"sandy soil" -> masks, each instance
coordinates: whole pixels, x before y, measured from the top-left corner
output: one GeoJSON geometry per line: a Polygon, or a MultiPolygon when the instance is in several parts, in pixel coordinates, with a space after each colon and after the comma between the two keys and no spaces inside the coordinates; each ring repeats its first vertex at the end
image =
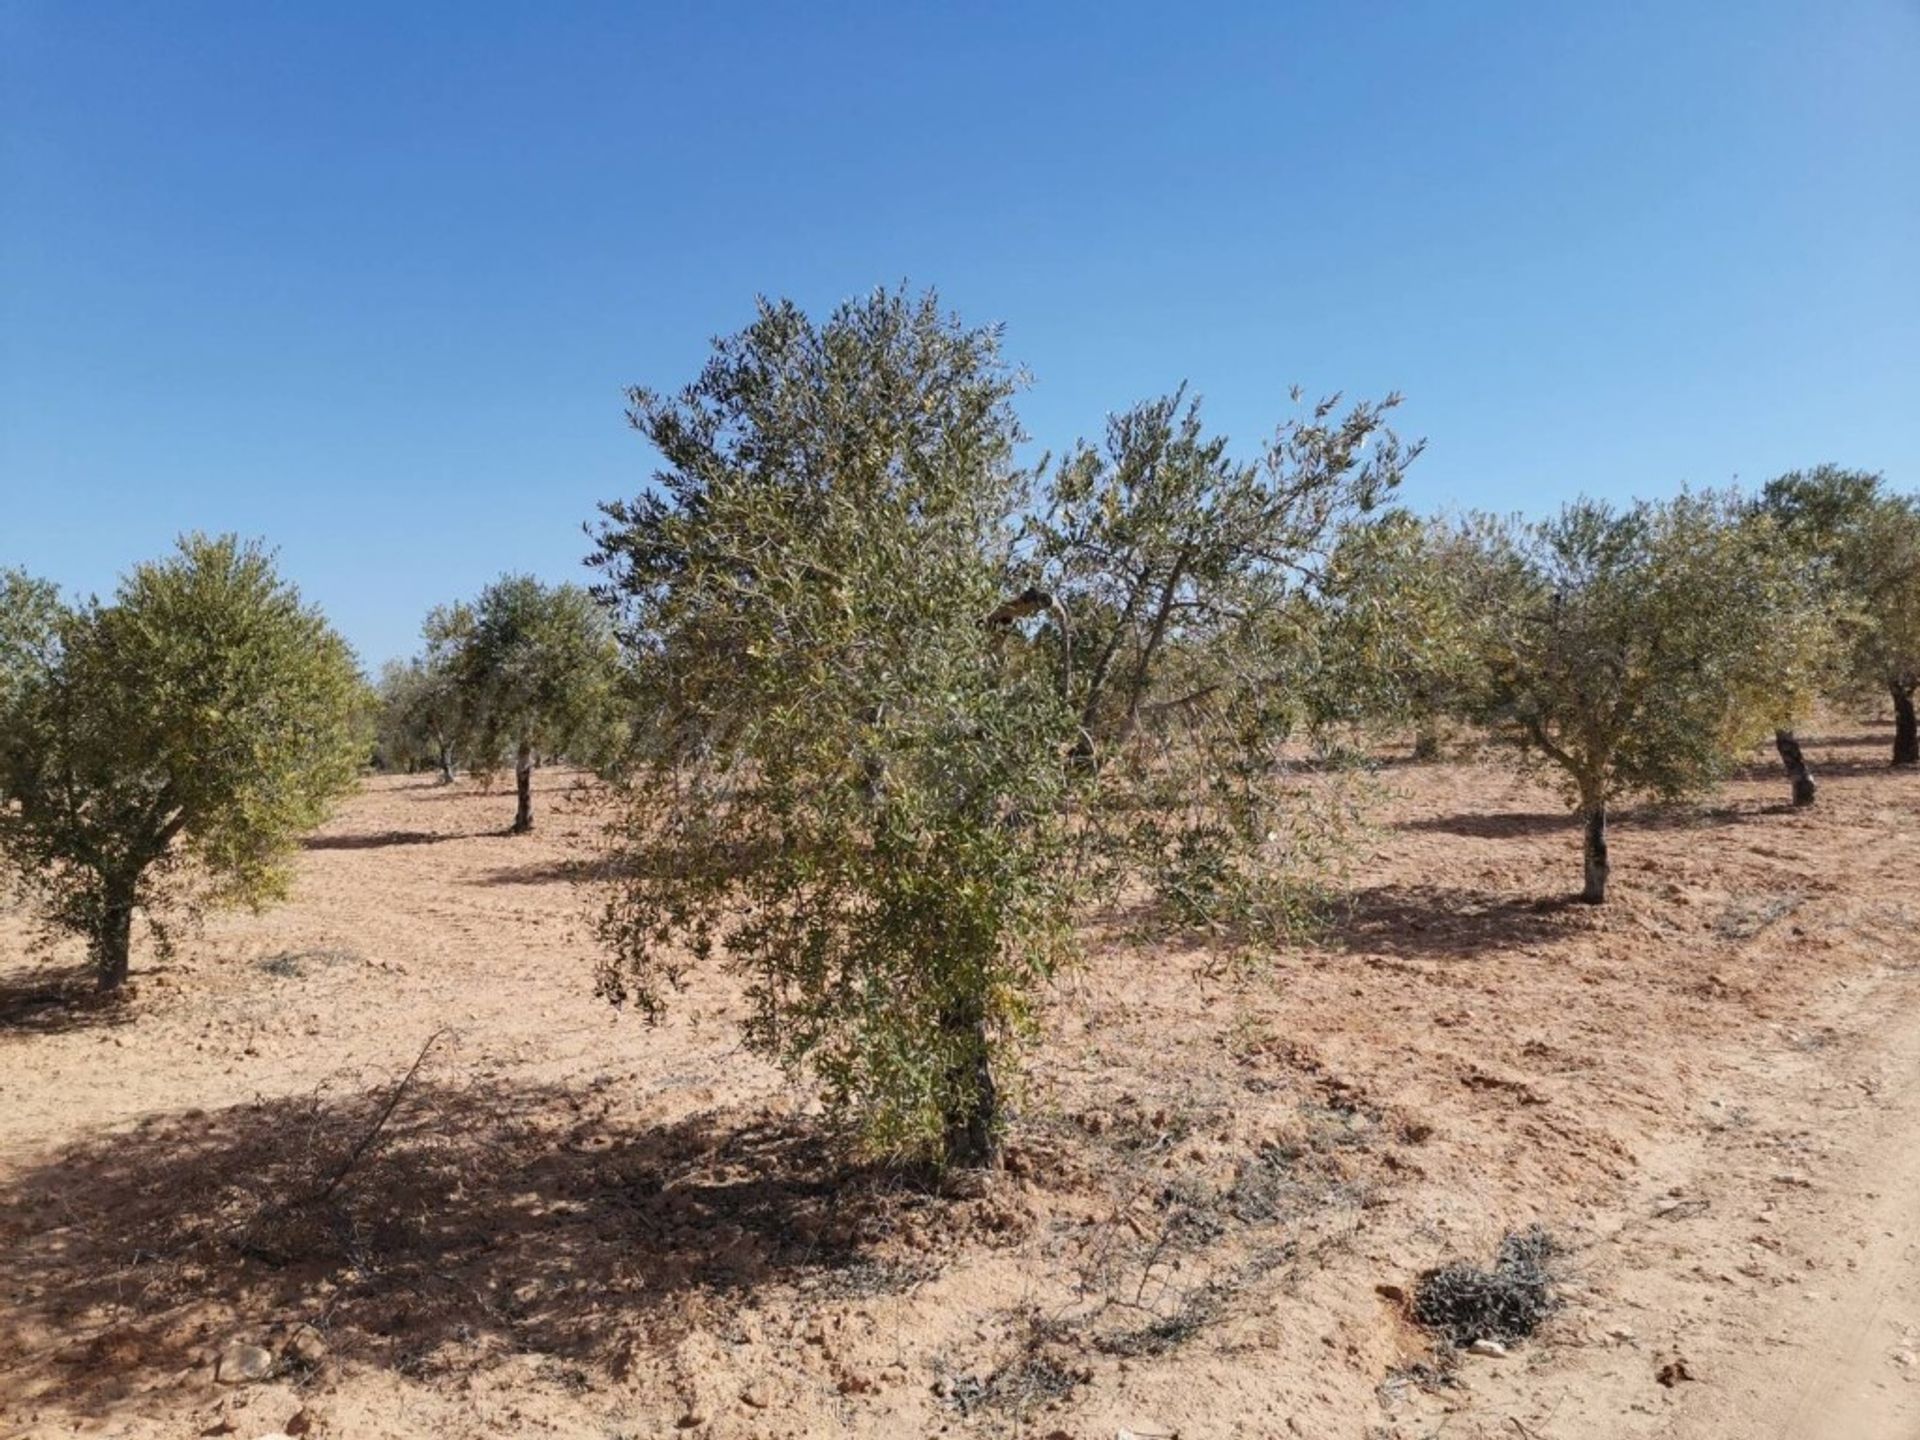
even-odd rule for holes
{"type": "Polygon", "coordinates": [[[165,968],[146,961],[127,1006],[78,1003],[77,953],[31,958],[20,919],[0,916],[0,1435],[647,1436],[1413,1437],[1907,1439],[1920,1435],[1920,776],[1886,772],[1884,733],[1841,731],[1810,745],[1825,788],[1814,812],[1782,809],[1783,781],[1759,765],[1704,815],[1623,817],[1615,831],[1617,902],[1598,912],[1563,902],[1577,874],[1577,835],[1549,794],[1473,764],[1387,767],[1388,798],[1350,910],[1326,941],[1260,961],[1113,940],[1057,990],[1001,1176],[949,1188],[851,1163],[823,1137],[808,1092],[737,1048],[730,983],[705,975],[654,1028],[594,999],[585,895],[571,882],[593,835],[592,791],[543,773],[539,835],[507,838],[512,799],[408,778],[372,781],[307,848],[294,901],[265,915],[218,917],[165,968]],[[1564,1309],[1513,1353],[1440,1370],[1395,1298],[1444,1258],[1486,1259],[1504,1233],[1538,1220],[1563,1241],[1564,1309]],[[231,1384],[239,1344],[259,1345],[273,1373],[231,1384]],[[396,1084],[436,1036],[382,1128],[396,1084]]]}

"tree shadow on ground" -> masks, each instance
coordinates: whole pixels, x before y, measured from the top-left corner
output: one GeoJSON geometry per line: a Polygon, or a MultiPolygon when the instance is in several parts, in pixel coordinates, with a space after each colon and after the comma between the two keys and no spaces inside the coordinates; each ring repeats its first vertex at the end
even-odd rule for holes
{"type": "Polygon", "coordinates": [[[610,879],[615,872],[612,866],[601,860],[575,857],[563,857],[524,865],[497,868],[470,883],[486,887],[556,883],[593,883],[610,879]]]}
{"type": "Polygon", "coordinates": [[[792,1119],[708,1113],[658,1128],[623,1128],[593,1115],[592,1092],[495,1084],[453,1088],[423,1083],[406,1092],[384,1131],[373,1128],[390,1092],[282,1098],[210,1113],[187,1111],[72,1147],[0,1187],[1,1353],[10,1356],[0,1401],[103,1415],[164,1377],[181,1375],[236,1332],[270,1338],[305,1323],[325,1338],[327,1359],[417,1373],[469,1364],[484,1353],[539,1353],[622,1370],[634,1352],[673,1338],[693,1308],[788,1281],[868,1293],[899,1287],[867,1251],[906,1210],[931,1203],[926,1178],[849,1163],[818,1129],[792,1119]]]}
{"type": "MultiPolygon", "coordinates": [[[[1920,769],[1892,765],[1891,760],[1891,741],[1883,752],[1876,754],[1856,752],[1843,758],[1823,756],[1816,753],[1808,755],[1808,765],[1816,783],[1823,777],[1845,777],[1876,776],[1895,777],[1920,773],[1920,769]]],[[[1759,778],[1763,767],[1755,767],[1755,771],[1744,772],[1741,778],[1759,778]]]]}
{"type": "Polygon", "coordinates": [[[469,838],[468,836],[408,830],[391,830],[364,834],[322,835],[307,836],[302,842],[303,848],[310,851],[350,851],[414,845],[424,845],[469,838]]]}
{"type": "MultiPolygon", "coordinates": [[[[1399,822],[1393,827],[1404,832],[1445,834],[1484,839],[1507,839],[1562,833],[1577,836],[1583,823],[1575,813],[1564,810],[1548,812],[1464,813],[1419,818],[1399,822]]],[[[1774,804],[1702,807],[1692,806],[1644,806],[1623,810],[1609,809],[1610,824],[1618,831],[1687,829],[1737,825],[1758,816],[1777,813],[1792,807],[1784,803],[1774,804]]]]}
{"type": "Polygon", "coordinates": [[[1893,725],[1889,723],[1879,730],[1817,735],[1799,735],[1800,742],[1805,749],[1816,754],[1831,749],[1875,748],[1890,751],[1893,737],[1893,725]]]}
{"type": "Polygon", "coordinates": [[[1468,958],[1550,943],[1591,928],[1596,923],[1594,908],[1581,904],[1570,894],[1563,897],[1522,897],[1434,885],[1386,885],[1356,891],[1333,913],[1326,937],[1330,943],[1358,952],[1408,958],[1468,958]]]}
{"type": "Polygon", "coordinates": [[[91,964],[83,964],[35,970],[22,975],[0,979],[0,1037],[18,1034],[56,1034],[127,1023],[134,1014],[127,992],[102,994],[98,988],[96,974],[91,964]]]}

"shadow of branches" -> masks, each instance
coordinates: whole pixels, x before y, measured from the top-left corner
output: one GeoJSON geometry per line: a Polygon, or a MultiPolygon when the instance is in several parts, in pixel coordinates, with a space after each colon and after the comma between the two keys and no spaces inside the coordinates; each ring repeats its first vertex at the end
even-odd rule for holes
{"type": "Polygon", "coordinates": [[[127,994],[101,994],[92,965],[81,964],[53,969],[41,969],[0,980],[0,1038],[12,1034],[53,1034],[124,1024],[133,1018],[133,1007],[127,994]]]}
{"type": "Polygon", "coordinates": [[[277,1099],[210,1113],[188,1111],[71,1148],[0,1189],[0,1350],[12,1358],[0,1388],[0,1410],[23,1397],[97,1414],[161,1376],[181,1373],[233,1331],[312,1327],[334,1357],[416,1373],[474,1360],[476,1347],[565,1356],[622,1369],[627,1355],[677,1331],[689,1302],[863,1266],[866,1246],[890,1231],[897,1211],[929,1203],[928,1191],[898,1172],[848,1164],[818,1131],[794,1120],[705,1114],[655,1129],[624,1129],[594,1115],[593,1092],[483,1084],[453,1089],[421,1082],[354,1161],[393,1092],[277,1099]]]}
{"type": "MultiPolygon", "coordinates": [[[[1570,810],[1543,812],[1462,813],[1425,817],[1398,822],[1394,828],[1409,833],[1434,833],[1484,839],[1509,839],[1561,833],[1577,836],[1583,822],[1570,810]]],[[[1609,809],[1610,821],[1619,831],[1642,830],[1656,831],[1730,826],[1790,808],[1784,805],[1724,805],[1706,806],[1680,804],[1672,805],[1649,805],[1609,809]]]]}
{"type": "Polygon", "coordinates": [[[348,851],[431,844],[468,838],[462,835],[409,830],[391,830],[382,832],[308,836],[301,842],[304,849],[311,851],[348,851]]]}
{"type": "Polygon", "coordinates": [[[1593,909],[1568,897],[1528,898],[1432,885],[1387,885],[1358,890],[1330,916],[1326,942],[1356,951],[1397,957],[1464,958],[1551,943],[1595,924],[1593,909]]]}

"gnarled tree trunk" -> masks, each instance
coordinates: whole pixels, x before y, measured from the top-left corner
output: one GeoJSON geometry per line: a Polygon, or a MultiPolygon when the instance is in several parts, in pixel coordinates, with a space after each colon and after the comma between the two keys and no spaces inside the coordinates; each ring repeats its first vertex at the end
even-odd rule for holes
{"type": "Polygon", "coordinates": [[[533,750],[530,741],[523,740],[517,748],[515,768],[518,803],[516,817],[510,833],[519,834],[529,833],[533,828],[532,790],[533,750]]]}
{"type": "Polygon", "coordinates": [[[1584,808],[1584,887],[1579,899],[1588,904],[1599,904],[1605,901],[1610,871],[1608,849],[1606,808],[1604,802],[1595,802],[1584,808]]]}
{"type": "Polygon", "coordinates": [[[451,784],[455,778],[453,759],[453,749],[451,744],[443,743],[439,746],[438,761],[440,776],[440,784],[451,784]]]}
{"type": "Polygon", "coordinates": [[[1895,710],[1896,727],[1892,759],[1892,764],[1899,766],[1920,764],[1920,730],[1916,724],[1916,713],[1914,699],[1915,687],[1911,685],[1903,686],[1890,686],[1895,710]]]}
{"type": "Polygon", "coordinates": [[[1797,807],[1811,806],[1816,802],[1817,786],[1806,763],[1801,747],[1793,731],[1788,729],[1777,729],[1775,733],[1776,748],[1785,770],[1792,782],[1792,802],[1797,807]]]}

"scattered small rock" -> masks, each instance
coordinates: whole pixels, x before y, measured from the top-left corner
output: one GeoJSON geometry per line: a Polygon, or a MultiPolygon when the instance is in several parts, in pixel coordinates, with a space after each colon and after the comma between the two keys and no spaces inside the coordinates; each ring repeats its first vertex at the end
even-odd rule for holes
{"type": "Polygon", "coordinates": [[[289,1338],[282,1350],[283,1358],[289,1362],[310,1370],[317,1368],[325,1361],[328,1349],[325,1339],[310,1325],[302,1324],[289,1338]]]}
{"type": "Polygon", "coordinates": [[[1469,1354],[1491,1358],[1505,1358],[1509,1353],[1507,1347],[1499,1341],[1483,1338],[1472,1342],[1466,1349],[1469,1354]]]}
{"type": "Polygon", "coordinates": [[[1656,1373],[1656,1379],[1663,1387],[1672,1388],[1684,1381],[1695,1381],[1698,1377],[1692,1373],[1685,1358],[1676,1356],[1673,1360],[1669,1361],[1661,1366],[1656,1373]]]}
{"type": "Polygon", "coordinates": [[[273,1373],[275,1362],[271,1352],[258,1345],[236,1342],[227,1346],[221,1353],[216,1363],[215,1378],[219,1383],[236,1384],[266,1379],[273,1373]]]}

